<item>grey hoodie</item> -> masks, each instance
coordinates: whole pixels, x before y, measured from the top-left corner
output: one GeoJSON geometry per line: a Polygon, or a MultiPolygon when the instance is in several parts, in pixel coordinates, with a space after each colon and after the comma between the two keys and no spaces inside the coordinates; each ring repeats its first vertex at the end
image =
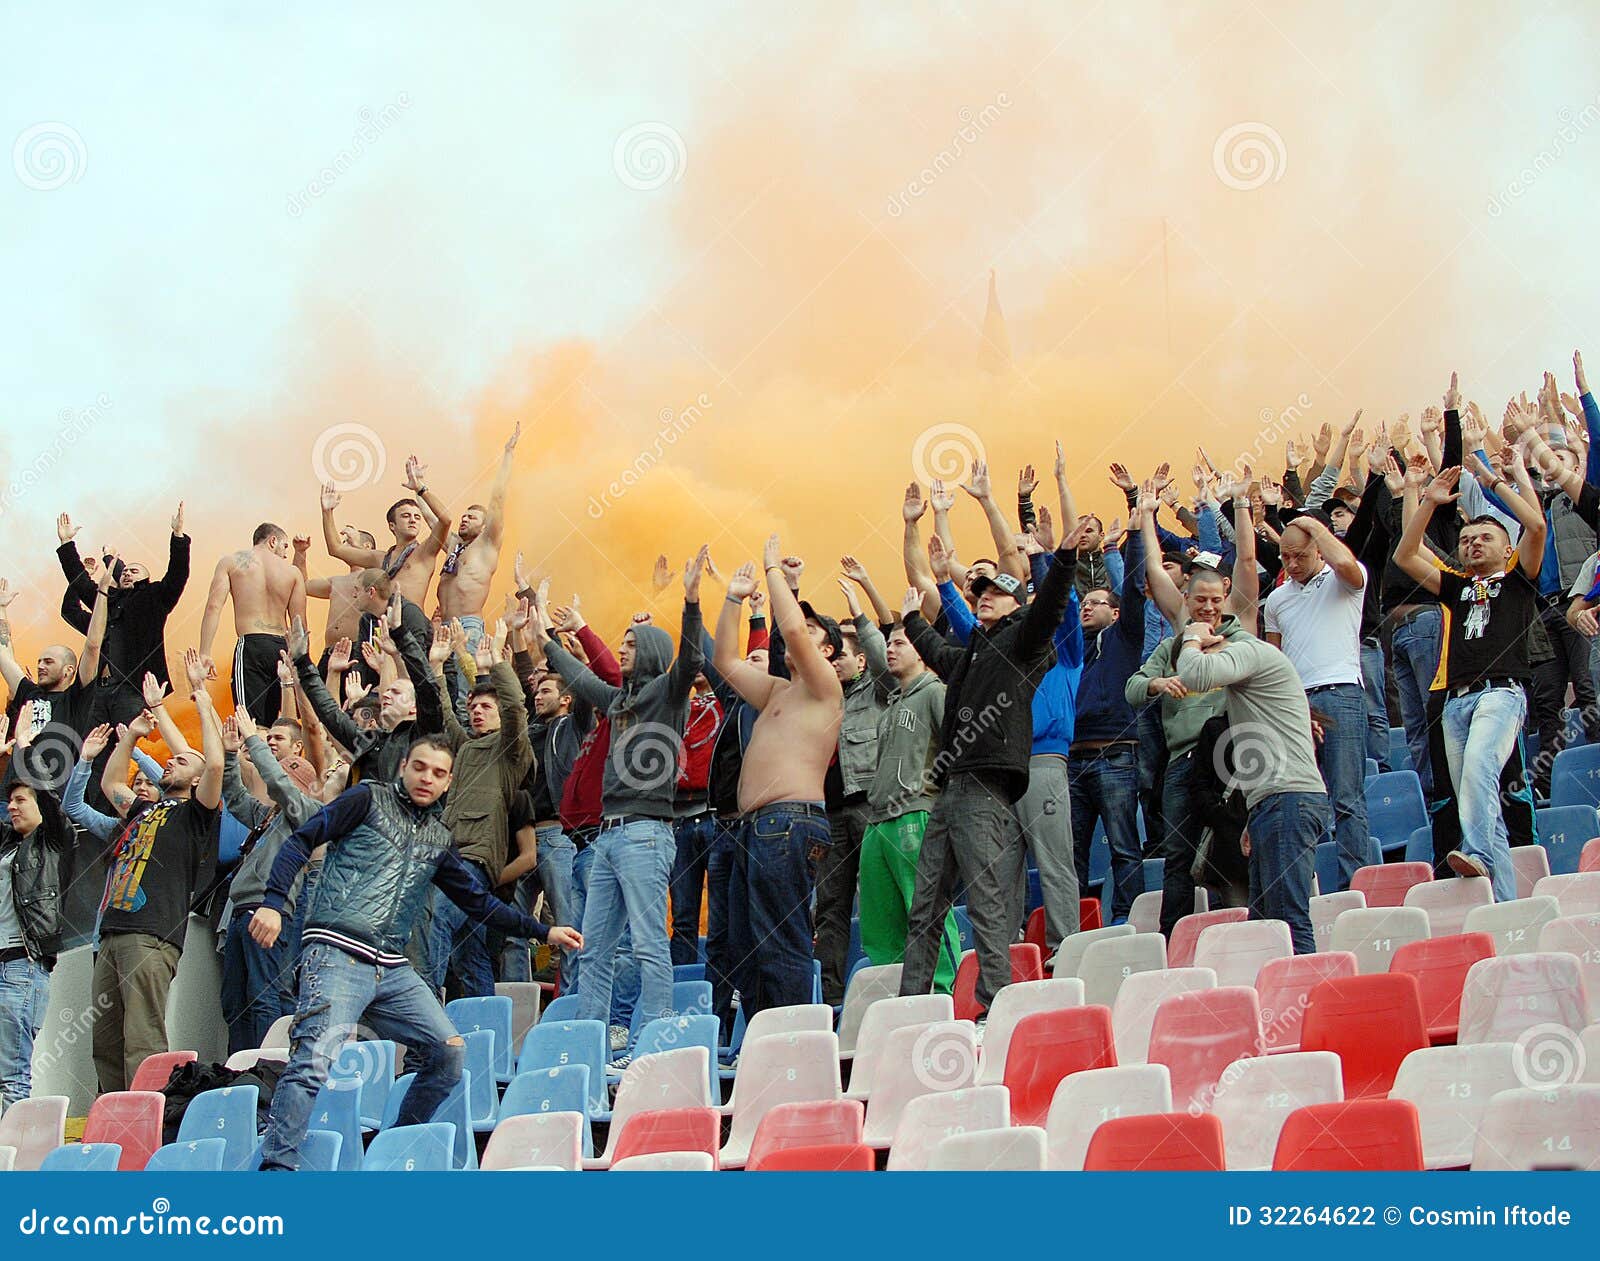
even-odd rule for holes
{"type": "Polygon", "coordinates": [[[867,792],[870,822],[883,822],[910,812],[931,810],[937,795],[935,785],[940,736],[943,722],[946,686],[931,670],[926,670],[905,687],[895,689],[880,717],[877,740],[878,762],[876,774],[867,792]]]}
{"type": "Polygon", "coordinates": [[[605,816],[642,815],[668,820],[672,819],[690,691],[705,659],[701,644],[702,623],[699,603],[685,602],[678,655],[674,661],[671,635],[658,627],[643,624],[629,627],[635,641],[634,666],[619,688],[606,683],[566,651],[555,638],[545,640],[546,663],[566,681],[576,696],[610,718],[610,748],[602,785],[602,805],[605,816]]]}
{"type": "MultiPolygon", "coordinates": [[[[244,784],[236,753],[225,754],[222,797],[231,815],[253,830],[272,819],[249,853],[241,861],[230,883],[229,896],[236,913],[263,905],[272,866],[287,837],[323,808],[324,803],[302,792],[278,762],[261,736],[250,736],[243,745],[275,805],[269,809],[249,793],[244,784]]],[[[286,911],[292,911],[302,881],[298,875],[286,901],[286,911]]]]}

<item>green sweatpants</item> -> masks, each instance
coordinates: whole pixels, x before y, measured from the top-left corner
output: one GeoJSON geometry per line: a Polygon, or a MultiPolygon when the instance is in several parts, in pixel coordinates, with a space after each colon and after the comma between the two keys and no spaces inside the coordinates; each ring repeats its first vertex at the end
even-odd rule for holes
{"type": "MultiPolygon", "coordinates": [[[[929,816],[927,811],[916,811],[866,827],[860,852],[859,901],[860,936],[863,951],[874,966],[903,962],[917,865],[929,816]]],[[[936,992],[950,994],[961,953],[954,913],[948,913],[933,985],[936,992]]]]}

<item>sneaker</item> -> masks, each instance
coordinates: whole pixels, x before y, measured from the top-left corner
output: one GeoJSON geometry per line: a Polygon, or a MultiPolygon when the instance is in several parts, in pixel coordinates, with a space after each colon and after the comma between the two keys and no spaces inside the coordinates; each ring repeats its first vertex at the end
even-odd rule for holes
{"type": "Polygon", "coordinates": [[[630,1038],[630,1030],[626,1027],[612,1024],[609,1028],[609,1049],[614,1052],[627,1049],[630,1038]]]}
{"type": "Polygon", "coordinates": [[[1447,863],[1458,876],[1469,877],[1488,878],[1490,873],[1486,865],[1478,858],[1459,850],[1453,850],[1447,856],[1447,863]]]}
{"type": "Polygon", "coordinates": [[[612,1061],[607,1067],[607,1073],[614,1073],[619,1075],[625,1072],[632,1060],[631,1054],[625,1054],[612,1061]]]}

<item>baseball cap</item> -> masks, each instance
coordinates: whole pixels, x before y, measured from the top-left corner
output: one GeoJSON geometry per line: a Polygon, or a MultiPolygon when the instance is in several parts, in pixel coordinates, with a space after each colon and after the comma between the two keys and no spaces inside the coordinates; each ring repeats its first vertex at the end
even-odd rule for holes
{"type": "Polygon", "coordinates": [[[992,587],[1016,599],[1019,603],[1025,602],[1027,597],[1025,588],[1019,580],[1008,574],[1000,573],[992,577],[982,576],[973,581],[971,585],[971,595],[974,600],[980,598],[985,591],[992,587]]]}
{"type": "Polygon", "coordinates": [[[828,641],[832,645],[834,656],[840,655],[844,648],[843,636],[838,621],[826,615],[817,612],[810,602],[802,600],[799,604],[805,618],[808,622],[814,622],[823,629],[828,641]]]}

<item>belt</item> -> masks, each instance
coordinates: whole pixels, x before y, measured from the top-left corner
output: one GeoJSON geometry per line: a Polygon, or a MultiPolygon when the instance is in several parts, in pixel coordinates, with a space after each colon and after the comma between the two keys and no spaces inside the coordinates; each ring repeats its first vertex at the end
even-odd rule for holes
{"type": "Polygon", "coordinates": [[[1425,604],[1410,608],[1407,612],[1395,619],[1393,623],[1395,627],[1408,625],[1422,615],[1427,613],[1440,611],[1440,604],[1425,604]]]}
{"type": "Polygon", "coordinates": [[[785,812],[823,817],[827,817],[826,803],[774,801],[752,808],[744,813],[741,818],[748,819],[768,811],[781,809],[785,812]]]}
{"type": "Polygon", "coordinates": [[[1312,695],[1339,687],[1349,686],[1358,688],[1362,685],[1353,681],[1344,681],[1319,685],[1306,689],[1307,695],[1312,695]]]}
{"type": "Polygon", "coordinates": [[[1138,741],[1130,739],[1074,742],[1069,749],[1069,756],[1076,757],[1080,756],[1093,758],[1120,751],[1137,751],[1138,741]]]}
{"type": "Polygon", "coordinates": [[[1509,677],[1490,677],[1474,683],[1447,688],[1447,697],[1456,698],[1497,688],[1523,688],[1522,680],[1509,677]]]}
{"type": "Polygon", "coordinates": [[[24,960],[29,957],[26,946],[9,947],[0,950],[0,965],[24,960]]]}
{"type": "Polygon", "coordinates": [[[672,820],[667,817],[638,814],[624,814],[626,815],[605,816],[596,831],[602,832],[636,822],[650,822],[661,823],[670,825],[672,820]]]}

